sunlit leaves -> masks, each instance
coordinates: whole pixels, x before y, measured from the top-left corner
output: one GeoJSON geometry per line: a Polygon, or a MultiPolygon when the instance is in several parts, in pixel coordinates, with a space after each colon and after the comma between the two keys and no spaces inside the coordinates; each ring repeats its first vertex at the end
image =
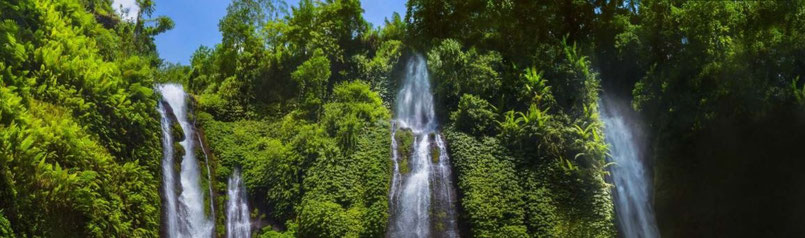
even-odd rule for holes
{"type": "Polygon", "coordinates": [[[302,107],[306,110],[314,117],[318,117],[326,92],[326,84],[331,75],[330,68],[330,61],[321,54],[323,53],[319,50],[314,54],[315,56],[302,64],[292,73],[291,77],[297,84],[299,90],[298,99],[302,107]]]}
{"type": "Polygon", "coordinates": [[[51,2],[21,1],[12,10],[3,8],[3,17],[14,17],[18,25],[9,28],[6,20],[0,28],[0,39],[5,47],[0,48],[0,57],[10,57],[7,65],[0,63],[0,105],[0,169],[1,183],[8,186],[0,191],[0,199],[12,201],[1,206],[16,232],[25,236],[58,236],[68,234],[87,237],[104,237],[124,234],[155,237],[159,225],[158,196],[155,180],[149,169],[155,169],[157,164],[152,159],[159,156],[158,124],[152,115],[155,102],[150,88],[153,70],[146,59],[137,56],[126,47],[115,48],[119,41],[127,36],[96,22],[95,15],[87,10],[104,10],[104,7],[89,8],[84,2],[64,0],[51,2]]]}
{"type": "Polygon", "coordinates": [[[533,94],[533,99],[536,105],[542,106],[543,101],[547,101],[548,103],[552,103],[553,99],[551,92],[551,87],[547,83],[547,79],[544,78],[541,72],[538,72],[535,67],[528,67],[523,75],[526,80],[526,89],[533,94]]]}
{"type": "Polygon", "coordinates": [[[371,84],[372,89],[379,92],[381,96],[386,102],[390,102],[395,94],[393,90],[395,88],[394,81],[392,77],[392,70],[398,63],[402,54],[404,44],[396,40],[391,40],[387,41],[383,41],[377,50],[373,58],[367,58],[364,54],[355,55],[353,59],[357,65],[357,75],[371,84]]]}
{"type": "Polygon", "coordinates": [[[520,130],[520,126],[523,122],[523,118],[519,116],[517,112],[513,111],[509,111],[504,114],[503,119],[503,120],[497,122],[500,128],[500,131],[505,134],[510,133],[515,133],[520,130]]]}

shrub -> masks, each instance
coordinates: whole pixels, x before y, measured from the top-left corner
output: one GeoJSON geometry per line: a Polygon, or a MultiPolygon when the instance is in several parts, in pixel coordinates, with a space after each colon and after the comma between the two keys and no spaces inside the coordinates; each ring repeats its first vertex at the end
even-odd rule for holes
{"type": "Polygon", "coordinates": [[[485,135],[489,135],[494,133],[496,118],[495,108],[485,100],[473,95],[465,94],[460,99],[457,110],[452,113],[450,118],[458,129],[462,131],[476,136],[485,135]]]}
{"type": "Polygon", "coordinates": [[[487,137],[480,141],[466,134],[459,132],[449,131],[444,134],[450,144],[449,150],[456,175],[458,179],[457,186],[463,195],[460,203],[466,214],[461,218],[467,221],[474,236],[479,237],[497,237],[508,232],[517,231],[515,237],[524,235],[524,214],[526,205],[523,200],[524,191],[518,182],[517,174],[512,158],[508,156],[497,140],[487,137]]]}
{"type": "Polygon", "coordinates": [[[497,96],[501,93],[502,81],[502,75],[500,74],[502,59],[498,53],[493,51],[482,53],[473,48],[465,51],[459,42],[448,38],[436,46],[427,54],[428,64],[434,87],[434,94],[445,112],[453,111],[459,102],[461,96],[465,94],[477,95],[486,100],[499,100],[497,96]]]}

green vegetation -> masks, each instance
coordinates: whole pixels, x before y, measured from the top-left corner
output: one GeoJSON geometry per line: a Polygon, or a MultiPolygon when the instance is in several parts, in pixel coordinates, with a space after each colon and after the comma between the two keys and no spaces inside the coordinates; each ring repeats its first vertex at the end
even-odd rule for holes
{"type": "MultiPolygon", "coordinates": [[[[630,102],[645,122],[646,160],[654,180],[654,201],[662,236],[677,237],[719,234],[726,236],[797,236],[804,233],[800,218],[805,182],[799,146],[805,139],[805,3],[801,1],[556,1],[408,0],[405,16],[394,14],[381,26],[370,27],[358,0],[302,0],[290,9],[280,0],[233,0],[219,24],[223,42],[196,50],[188,66],[160,62],[152,37],[173,27],[170,18],[153,16],[154,1],[137,1],[142,10],[132,22],[120,19],[107,0],[10,0],[0,4],[0,237],[156,237],[160,235],[161,136],[155,82],[180,82],[192,97],[193,116],[210,157],[212,181],[202,171],[203,183],[214,185],[217,235],[224,236],[226,181],[236,168],[241,168],[254,219],[265,225],[254,237],[384,237],[390,214],[388,196],[392,177],[391,110],[407,58],[419,52],[426,56],[438,115],[455,175],[462,237],[617,237],[602,124],[598,112],[600,93],[630,102]]],[[[409,129],[396,132],[401,172],[408,173],[408,160],[415,138],[409,129]]],[[[434,163],[444,158],[432,147],[434,163]]],[[[176,139],[183,136],[173,124],[176,139]]]]}
{"type": "Polygon", "coordinates": [[[603,140],[602,125],[598,118],[597,103],[600,80],[583,52],[589,45],[580,45],[588,37],[573,26],[545,23],[555,19],[573,19],[585,16],[583,12],[565,14],[564,8],[584,9],[593,5],[579,2],[548,4],[504,2],[487,4],[480,1],[448,1],[444,2],[410,1],[409,12],[414,18],[410,33],[424,39],[424,47],[429,48],[428,61],[436,89],[434,93],[439,103],[441,118],[450,118],[446,135],[450,155],[453,161],[463,213],[460,218],[468,223],[471,234],[478,237],[497,237],[503,234],[513,237],[608,237],[615,236],[613,207],[606,178],[605,159],[606,146],[603,140]],[[510,19],[525,12],[535,17],[510,19]],[[446,27],[453,22],[467,22],[456,27],[446,27]],[[467,16],[470,9],[481,9],[467,16]],[[526,42],[521,39],[537,39],[526,42]]]}
{"type": "Polygon", "coordinates": [[[645,117],[651,136],[649,143],[654,149],[656,207],[659,225],[665,236],[694,236],[698,234],[716,233],[728,236],[795,236],[804,232],[803,228],[795,225],[799,218],[790,218],[787,214],[798,214],[805,210],[791,207],[800,198],[800,187],[805,176],[791,167],[802,167],[800,147],[805,135],[805,108],[799,98],[803,84],[800,79],[805,71],[805,5],[802,1],[780,2],[698,2],[653,1],[639,4],[638,14],[626,12],[616,14],[613,20],[623,31],[614,37],[622,62],[633,62],[620,66],[612,66],[612,72],[623,75],[632,74],[622,79],[630,83],[635,83],[633,104],[645,117]],[[730,219],[734,217],[781,217],[779,219],[730,219]],[[714,220],[726,221],[717,226],[710,226],[714,220]],[[766,204],[760,208],[748,204],[766,204]]]}
{"type": "MultiPolygon", "coordinates": [[[[325,2],[302,1],[288,13],[280,11],[279,2],[238,0],[232,3],[219,25],[225,40],[213,49],[201,47],[193,56],[189,77],[177,77],[194,92],[201,110],[199,124],[205,133],[210,148],[221,166],[214,176],[219,183],[226,180],[234,167],[242,167],[246,187],[259,217],[286,230],[280,231],[265,230],[258,235],[265,237],[298,236],[303,237],[383,237],[388,219],[388,194],[391,178],[390,113],[383,98],[390,80],[393,70],[402,53],[402,44],[381,31],[368,28],[361,15],[361,9],[358,1],[341,1],[325,2]]],[[[225,194],[225,186],[217,186],[219,194],[225,194]]]]}
{"type": "Polygon", "coordinates": [[[161,149],[158,116],[155,110],[156,97],[152,91],[155,70],[160,61],[154,49],[153,36],[172,27],[172,22],[166,18],[149,19],[154,5],[150,2],[141,4],[144,10],[133,22],[121,21],[107,1],[33,1],[24,0],[0,2],[0,115],[0,200],[4,218],[0,219],[0,232],[3,236],[42,237],[113,237],[120,236],[157,237],[160,223],[159,164],[161,149]]]}
{"type": "MultiPolygon", "coordinates": [[[[510,99],[524,102],[524,111],[518,111],[517,104],[502,104],[498,107],[492,106],[487,100],[464,92],[455,108],[443,104],[444,110],[453,111],[451,116],[452,126],[448,128],[447,139],[458,179],[458,188],[461,195],[461,204],[466,213],[461,217],[468,221],[474,235],[481,237],[493,237],[503,234],[519,237],[558,237],[581,236],[605,237],[614,236],[613,214],[604,165],[606,147],[603,140],[601,124],[598,120],[596,99],[598,87],[598,77],[589,70],[587,58],[578,56],[577,47],[565,45],[565,54],[558,59],[559,63],[554,70],[561,70],[566,72],[548,72],[564,76],[546,83],[534,68],[529,68],[516,78],[526,92],[504,92],[503,95],[521,95],[522,99],[510,99]],[[552,88],[574,90],[573,94],[582,96],[561,98],[553,95],[552,88]],[[577,86],[568,87],[564,84],[550,84],[554,82],[568,83],[576,81],[577,86]]],[[[428,54],[430,59],[446,58],[439,49],[428,54]]],[[[450,72],[455,70],[435,68],[440,64],[432,64],[433,72],[450,72]]],[[[459,68],[484,68],[485,66],[459,66],[459,68]]]]}

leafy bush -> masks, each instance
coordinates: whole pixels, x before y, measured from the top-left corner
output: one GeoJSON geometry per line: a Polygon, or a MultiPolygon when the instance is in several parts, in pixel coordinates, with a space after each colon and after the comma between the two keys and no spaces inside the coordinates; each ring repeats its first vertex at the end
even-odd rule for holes
{"type": "MultiPolygon", "coordinates": [[[[202,125],[208,144],[221,166],[216,170],[215,181],[227,181],[235,167],[242,167],[244,183],[252,198],[256,198],[267,206],[272,211],[271,216],[278,219],[290,216],[293,210],[293,206],[300,196],[300,181],[294,179],[298,168],[294,166],[300,160],[300,156],[292,151],[290,146],[277,139],[273,139],[272,125],[254,121],[222,122],[211,120],[204,120],[202,125]]],[[[219,188],[224,188],[226,184],[220,183],[219,188]]],[[[210,118],[211,116],[201,116],[210,118]]],[[[198,113],[202,115],[206,113],[198,113]]]]}
{"type": "Polygon", "coordinates": [[[463,93],[451,115],[446,136],[458,181],[461,205],[473,236],[497,236],[508,235],[530,237],[614,237],[613,208],[608,186],[603,180],[606,145],[603,140],[601,123],[598,118],[597,105],[599,85],[597,74],[592,72],[589,61],[575,45],[564,43],[539,55],[553,58],[536,60],[535,65],[521,72],[516,66],[505,68],[479,60],[471,64],[478,64],[478,69],[486,69],[495,73],[472,72],[462,76],[462,68],[468,68],[467,62],[473,62],[467,55],[475,54],[476,50],[463,51],[459,42],[444,39],[429,52],[429,61],[438,93],[446,93],[443,106],[450,108],[450,98],[455,93],[463,93]],[[473,75],[498,75],[496,79],[500,86],[485,87],[472,83],[473,75]],[[500,115],[488,100],[507,102],[499,109],[508,111],[500,115]],[[544,71],[538,70],[548,64],[544,71]]]}
{"type": "Polygon", "coordinates": [[[331,202],[321,202],[309,200],[302,204],[302,209],[300,215],[300,225],[298,233],[299,237],[357,237],[357,232],[353,230],[359,222],[355,217],[350,217],[344,209],[338,204],[331,202]]]}
{"type": "Polygon", "coordinates": [[[585,107],[596,104],[598,99],[599,81],[596,74],[591,70],[590,61],[575,44],[570,44],[563,41],[562,46],[563,54],[559,57],[558,62],[555,66],[550,68],[544,76],[550,79],[548,83],[551,87],[553,98],[558,106],[566,113],[575,118],[582,118],[585,107]]]}
{"type": "Polygon", "coordinates": [[[472,94],[489,101],[494,100],[499,100],[503,81],[500,73],[502,61],[501,56],[493,51],[484,53],[474,48],[465,51],[459,42],[451,39],[446,39],[429,51],[428,56],[428,67],[433,78],[434,92],[439,104],[448,112],[454,110],[458,103],[461,96],[465,94],[472,94]]]}
{"type": "MultiPolygon", "coordinates": [[[[245,121],[223,122],[212,120],[212,116],[201,113],[199,117],[211,147],[224,168],[218,169],[217,181],[226,181],[231,167],[242,166],[244,179],[251,197],[267,207],[259,207],[277,222],[293,221],[298,230],[288,230],[286,234],[294,234],[305,237],[378,236],[384,234],[388,215],[388,195],[390,175],[388,111],[383,105],[377,93],[370,91],[367,84],[357,81],[337,85],[332,93],[331,102],[324,105],[324,113],[319,124],[311,124],[296,117],[294,113],[287,115],[280,121],[270,122],[245,121]]],[[[280,235],[280,233],[266,231],[265,235],[280,235]]]]}
{"type": "MultiPolygon", "coordinates": [[[[73,0],[43,1],[26,0],[3,3],[0,7],[0,100],[0,199],[7,202],[0,203],[2,236],[43,237],[63,236],[70,237],[108,237],[123,236],[158,237],[160,213],[158,187],[159,158],[161,149],[158,117],[155,108],[156,98],[152,90],[155,60],[151,37],[171,26],[169,19],[160,19],[157,24],[134,30],[134,25],[143,22],[123,22],[111,13],[111,2],[90,2],[73,0]]],[[[144,21],[151,16],[143,15],[140,19],[144,21]]]]}
{"type": "Polygon", "coordinates": [[[353,114],[360,120],[367,123],[373,123],[382,120],[388,120],[390,117],[388,110],[384,107],[383,102],[378,93],[371,90],[368,84],[362,81],[356,81],[341,83],[335,86],[333,90],[330,102],[325,107],[325,118],[321,119],[327,124],[336,120],[340,116],[353,114]]]}
{"type": "Polygon", "coordinates": [[[291,75],[292,79],[296,82],[299,89],[298,99],[301,104],[301,106],[314,116],[318,116],[318,111],[323,103],[326,91],[326,83],[330,76],[330,63],[328,59],[322,55],[321,50],[317,50],[312,58],[300,65],[291,75]]]}
{"type": "Polygon", "coordinates": [[[526,205],[523,200],[524,192],[518,181],[515,165],[512,158],[507,155],[504,149],[497,140],[487,137],[480,141],[463,133],[450,131],[445,133],[447,139],[450,143],[449,151],[458,180],[457,185],[462,194],[461,205],[466,214],[461,218],[466,219],[475,237],[495,237],[506,232],[521,232],[517,234],[510,234],[514,237],[528,237],[524,227],[524,209],[526,205]]]}
{"type": "MultiPolygon", "coordinates": [[[[10,186],[3,193],[11,202],[2,207],[9,210],[14,231],[24,234],[40,234],[48,236],[64,233],[71,234],[80,234],[91,237],[100,237],[123,230],[140,235],[152,235],[159,223],[157,184],[153,175],[135,162],[116,163],[111,155],[101,146],[61,108],[37,101],[31,101],[28,110],[20,110],[9,125],[0,132],[0,155],[11,160],[5,162],[1,171],[5,171],[3,181],[10,186]],[[41,227],[37,228],[39,224],[55,224],[56,222],[66,226],[41,227]],[[131,226],[133,221],[143,224],[143,227],[131,226]],[[117,219],[108,219],[109,214],[115,215],[117,219]],[[82,160],[74,160],[70,158],[85,158],[82,160]],[[13,176],[9,171],[16,171],[13,176]]],[[[11,97],[7,102],[20,102],[11,97]]]]}
{"type": "Polygon", "coordinates": [[[393,89],[397,88],[392,83],[392,72],[394,68],[398,63],[404,47],[403,43],[397,40],[388,40],[381,43],[373,58],[369,58],[363,55],[356,55],[353,60],[356,61],[358,76],[362,79],[366,80],[371,86],[374,91],[378,92],[384,101],[391,102],[395,93],[393,89]]]}
{"type": "Polygon", "coordinates": [[[202,110],[212,115],[216,118],[223,121],[235,121],[244,117],[246,112],[242,105],[240,105],[233,101],[223,98],[217,93],[205,93],[195,97],[197,101],[196,105],[198,110],[202,110]]]}
{"type": "Polygon", "coordinates": [[[0,236],[5,237],[15,237],[15,236],[10,223],[5,217],[2,210],[0,210],[0,236]]]}
{"type": "Polygon", "coordinates": [[[579,171],[568,171],[557,161],[548,161],[536,166],[525,166],[519,162],[522,158],[515,157],[494,138],[484,137],[477,139],[461,132],[449,131],[445,133],[450,146],[450,154],[458,180],[458,188],[461,193],[461,205],[466,214],[461,218],[467,220],[474,236],[495,237],[503,234],[524,237],[609,237],[614,235],[613,216],[613,208],[608,188],[599,176],[586,174],[579,171]],[[514,231],[524,231],[519,234],[514,231]]]}
{"type": "Polygon", "coordinates": [[[388,219],[388,193],[390,186],[391,170],[390,150],[388,146],[390,142],[388,123],[371,123],[361,128],[356,139],[356,146],[354,153],[346,154],[337,153],[319,157],[308,171],[304,179],[305,192],[300,209],[299,233],[303,236],[330,237],[357,237],[375,237],[384,235],[388,219]],[[320,214],[324,208],[320,206],[327,207],[326,214],[320,214]],[[330,225],[321,219],[332,219],[330,225]],[[307,213],[309,208],[314,214],[307,213]],[[327,215],[323,217],[316,217],[320,215],[327,215]]]}
{"type": "Polygon", "coordinates": [[[465,94],[460,99],[457,110],[452,113],[450,119],[454,122],[457,129],[477,136],[484,135],[490,135],[494,132],[497,115],[494,107],[485,100],[473,95],[465,94]]]}

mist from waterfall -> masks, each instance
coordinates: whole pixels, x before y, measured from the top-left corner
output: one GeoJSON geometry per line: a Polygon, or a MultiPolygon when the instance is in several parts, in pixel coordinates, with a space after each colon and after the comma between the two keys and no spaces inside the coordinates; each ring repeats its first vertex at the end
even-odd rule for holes
{"type": "Polygon", "coordinates": [[[426,62],[422,55],[415,55],[409,60],[403,84],[397,96],[395,110],[395,117],[392,130],[392,159],[394,163],[394,170],[392,186],[390,193],[391,217],[388,233],[390,237],[458,237],[455,209],[455,198],[451,178],[451,172],[445,144],[437,129],[438,125],[435,114],[426,62]],[[399,131],[410,129],[414,136],[412,152],[407,163],[410,171],[403,174],[400,170],[401,156],[398,150],[398,142],[395,136],[399,131]],[[433,158],[432,151],[436,146],[439,151],[439,158],[433,158]]]}
{"type": "Polygon", "coordinates": [[[187,119],[187,96],[181,85],[173,84],[163,84],[157,86],[157,90],[162,96],[162,100],[158,108],[162,117],[161,121],[163,133],[163,185],[165,222],[165,235],[169,237],[212,237],[214,227],[212,220],[208,219],[205,212],[204,195],[201,188],[199,166],[194,155],[194,129],[187,119]],[[176,189],[173,154],[175,150],[173,146],[173,140],[171,132],[171,117],[168,113],[168,107],[183,131],[184,139],[179,142],[185,152],[182,158],[179,175],[180,195],[176,197],[176,189]]]}
{"type": "Polygon", "coordinates": [[[645,170],[645,166],[641,160],[641,153],[634,125],[628,116],[629,109],[621,106],[615,101],[602,96],[601,105],[602,119],[605,125],[605,132],[606,140],[609,145],[611,160],[616,163],[611,169],[611,175],[615,186],[614,201],[618,222],[622,236],[628,238],[648,238],[659,237],[659,232],[657,227],[650,197],[650,182],[645,170]]]}
{"type": "Polygon", "coordinates": [[[245,188],[241,178],[241,174],[239,169],[235,169],[228,181],[227,187],[228,191],[227,212],[227,221],[226,226],[228,238],[249,238],[251,234],[251,227],[250,216],[247,201],[245,188]]]}

